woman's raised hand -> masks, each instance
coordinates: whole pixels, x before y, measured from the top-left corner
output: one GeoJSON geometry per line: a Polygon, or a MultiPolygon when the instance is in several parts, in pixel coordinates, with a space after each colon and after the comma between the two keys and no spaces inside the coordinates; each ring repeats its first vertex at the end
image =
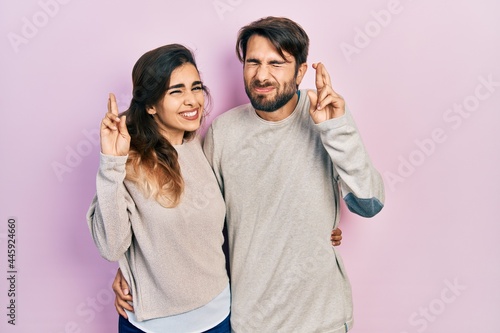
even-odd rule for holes
{"type": "Polygon", "coordinates": [[[106,155],[121,156],[125,156],[128,154],[130,147],[130,137],[126,125],[126,116],[118,117],[118,109],[115,95],[110,92],[108,102],[108,111],[102,121],[100,129],[100,134],[101,152],[106,155]]]}

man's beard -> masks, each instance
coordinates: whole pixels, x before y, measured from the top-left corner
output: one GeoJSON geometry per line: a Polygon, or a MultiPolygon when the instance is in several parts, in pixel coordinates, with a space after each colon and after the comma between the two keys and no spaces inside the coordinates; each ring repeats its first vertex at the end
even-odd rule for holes
{"type": "Polygon", "coordinates": [[[263,84],[257,81],[251,81],[250,85],[245,82],[245,89],[246,93],[249,98],[252,105],[257,111],[273,112],[281,108],[292,99],[294,95],[297,91],[297,87],[295,83],[295,77],[293,80],[286,82],[283,86],[283,90],[279,92],[280,85],[277,83],[267,83],[263,84]],[[260,88],[267,87],[272,85],[277,93],[274,99],[266,99],[269,98],[265,95],[261,95],[254,93],[252,93],[250,88],[258,87],[260,88]]]}

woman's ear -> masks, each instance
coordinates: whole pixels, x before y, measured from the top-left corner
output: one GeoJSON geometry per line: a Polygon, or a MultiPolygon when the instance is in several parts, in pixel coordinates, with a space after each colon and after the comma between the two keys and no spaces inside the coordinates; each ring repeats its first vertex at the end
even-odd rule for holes
{"type": "Polygon", "coordinates": [[[149,113],[147,114],[153,115],[157,113],[156,110],[157,109],[153,106],[148,106],[147,105],[146,110],[149,113]]]}

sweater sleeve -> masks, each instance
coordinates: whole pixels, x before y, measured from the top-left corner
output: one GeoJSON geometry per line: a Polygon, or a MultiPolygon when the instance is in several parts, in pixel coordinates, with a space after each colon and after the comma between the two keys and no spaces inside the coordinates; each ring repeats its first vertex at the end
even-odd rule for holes
{"type": "Polygon", "coordinates": [[[221,175],[220,164],[220,157],[218,154],[217,147],[215,147],[214,132],[213,128],[214,124],[212,124],[208,129],[203,142],[203,147],[204,153],[214,173],[221,191],[221,193],[224,193],[224,189],[223,180],[221,175]]]}
{"type": "Polygon", "coordinates": [[[374,167],[367,153],[353,118],[346,106],[346,111],[344,115],[338,118],[331,119],[315,125],[319,131],[323,144],[329,155],[333,163],[334,171],[334,176],[338,180],[343,198],[349,210],[363,217],[372,217],[378,213],[383,208],[385,197],[383,180],[380,174],[374,167]]]}
{"type": "Polygon", "coordinates": [[[132,230],[129,215],[131,208],[134,204],[130,195],[126,189],[123,182],[125,177],[125,167],[128,156],[112,156],[100,154],[100,164],[96,180],[96,192],[87,214],[87,222],[93,239],[102,257],[109,261],[118,261],[127,250],[130,245],[132,237],[132,230]]]}

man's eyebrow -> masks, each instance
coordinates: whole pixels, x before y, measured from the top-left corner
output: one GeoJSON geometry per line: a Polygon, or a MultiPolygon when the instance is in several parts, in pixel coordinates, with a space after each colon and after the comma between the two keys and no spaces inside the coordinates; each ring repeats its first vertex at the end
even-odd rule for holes
{"type": "MultiPolygon", "coordinates": [[[[274,65],[275,64],[284,64],[289,62],[284,59],[275,59],[268,61],[268,64],[274,65]]],[[[246,62],[253,63],[261,64],[262,62],[263,61],[253,58],[248,58],[246,61],[246,62]]]]}
{"type": "Polygon", "coordinates": [[[247,57],[246,62],[258,63],[261,63],[261,61],[255,58],[248,58],[247,57]]]}
{"type": "Polygon", "coordinates": [[[284,60],[272,60],[268,62],[270,63],[268,64],[283,64],[288,62],[284,60]]]}

